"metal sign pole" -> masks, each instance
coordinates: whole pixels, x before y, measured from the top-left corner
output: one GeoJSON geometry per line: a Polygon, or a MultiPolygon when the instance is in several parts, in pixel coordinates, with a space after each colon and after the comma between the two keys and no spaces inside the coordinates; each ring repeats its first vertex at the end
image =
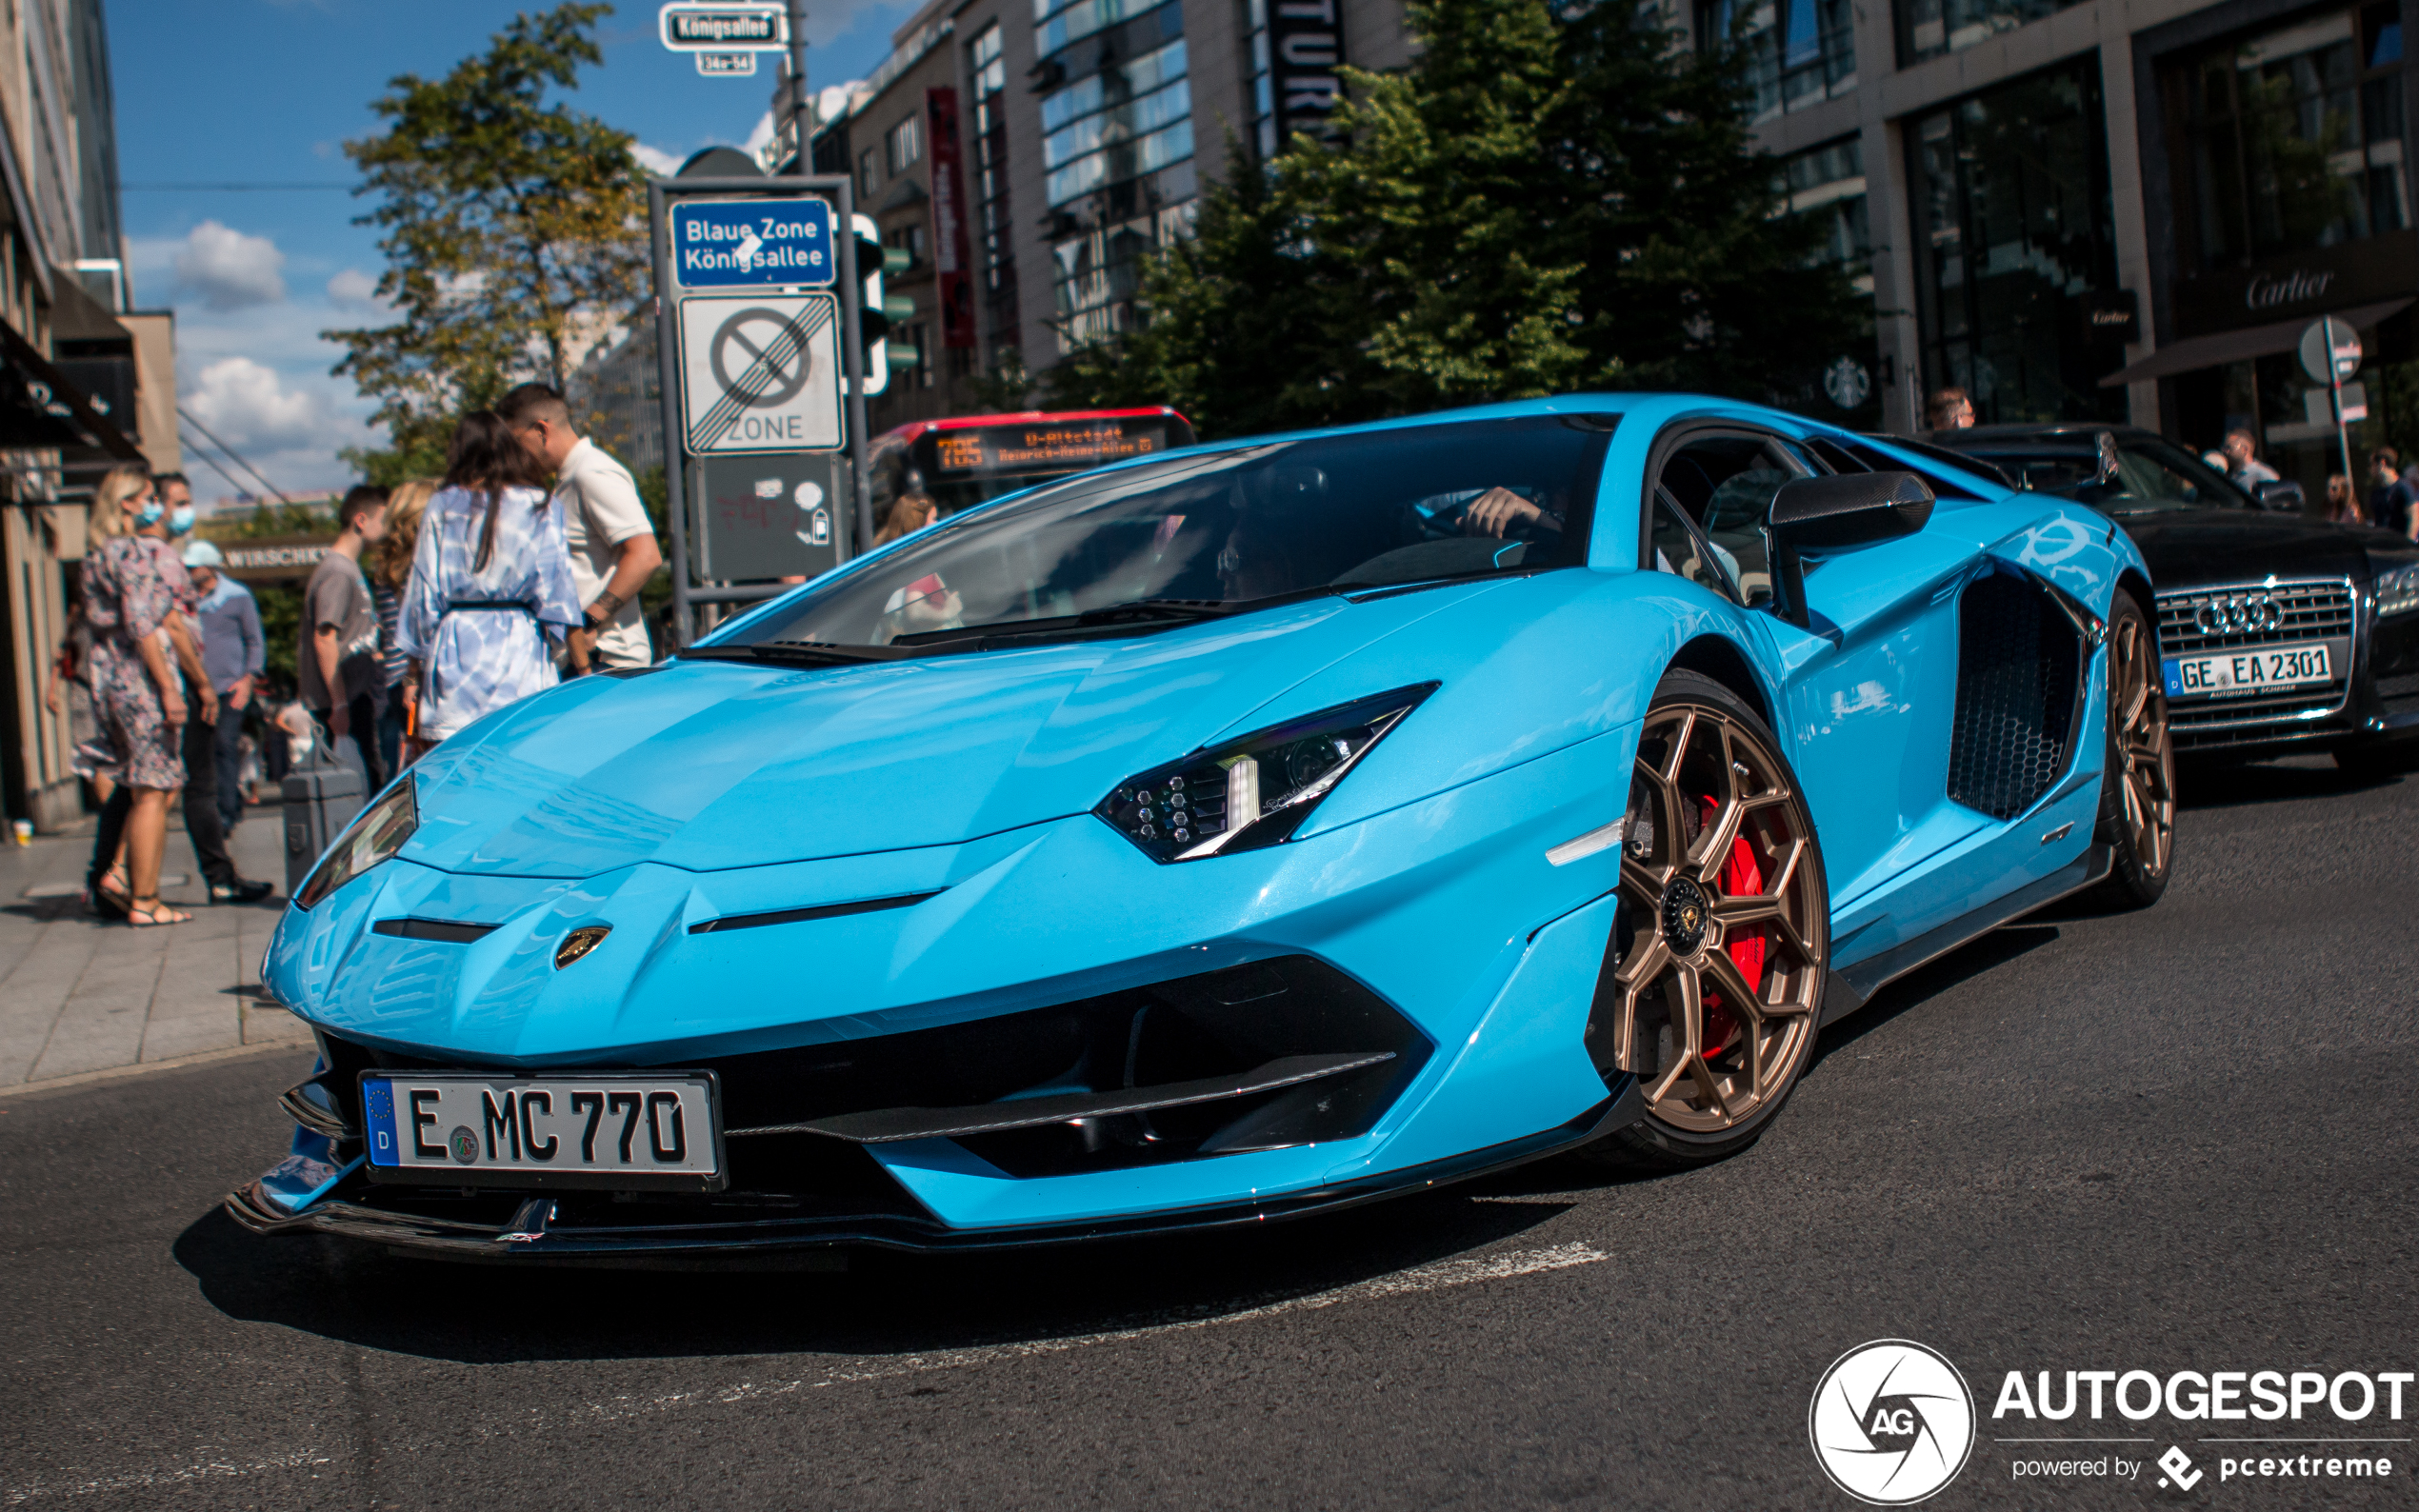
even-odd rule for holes
{"type": "MultiPolygon", "coordinates": [[[[2327,318],[2328,353],[2331,398],[2348,487],[2356,501],[2358,495],[2358,478],[2353,468],[2342,392],[2343,364],[2336,355],[2335,322],[2332,316],[2327,318]]],[[[2358,333],[2346,328],[2357,348],[2358,333]]]]}
{"type": "Polygon", "coordinates": [[[659,354],[659,380],[666,444],[665,472],[674,611],[674,649],[686,648],[694,635],[690,563],[690,544],[686,487],[687,453],[677,369],[676,331],[666,188],[662,180],[650,180],[649,201],[659,354]]]}
{"type": "Polygon", "coordinates": [[[790,110],[797,158],[797,169],[802,174],[812,170],[810,156],[810,113],[807,86],[807,44],[806,33],[807,10],[804,0],[788,0],[787,20],[789,34],[788,57],[791,90],[790,110]]]}

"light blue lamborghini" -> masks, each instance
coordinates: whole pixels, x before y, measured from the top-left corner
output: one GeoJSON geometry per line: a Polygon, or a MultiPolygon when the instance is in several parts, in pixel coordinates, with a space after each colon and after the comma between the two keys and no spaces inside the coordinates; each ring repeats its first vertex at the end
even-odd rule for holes
{"type": "Polygon", "coordinates": [[[2154,901],[2171,866],[2172,766],[2147,572],[2125,535],[2092,509],[1988,483],[1953,456],[1721,400],[1623,394],[1528,403],[1175,451],[1071,478],[955,515],[751,611],[652,669],[583,679],[482,721],[386,789],[299,889],[267,953],[265,986],[318,1029],[322,1066],[284,1098],[299,1124],[290,1156],[228,1203],[257,1232],[328,1232],[454,1256],[649,1261],[832,1244],[973,1248],[1259,1222],[1423,1187],[1565,1149],[1669,1169],[1723,1158],[1767,1131],[1809,1062],[1817,1033],[1894,977],[2052,898],[2096,887],[2121,907],[2154,901]]]}

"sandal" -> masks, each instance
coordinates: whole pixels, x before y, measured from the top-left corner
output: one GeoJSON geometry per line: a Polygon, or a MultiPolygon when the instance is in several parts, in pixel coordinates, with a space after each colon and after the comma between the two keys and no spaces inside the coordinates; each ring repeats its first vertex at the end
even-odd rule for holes
{"type": "Polygon", "coordinates": [[[130,894],[130,885],[122,865],[113,865],[105,872],[93,889],[96,896],[105,903],[122,911],[131,907],[133,901],[130,894]]]}
{"type": "Polygon", "coordinates": [[[154,896],[148,904],[138,901],[130,905],[126,918],[130,926],[145,927],[170,925],[191,921],[192,915],[180,909],[166,905],[154,896]]]}

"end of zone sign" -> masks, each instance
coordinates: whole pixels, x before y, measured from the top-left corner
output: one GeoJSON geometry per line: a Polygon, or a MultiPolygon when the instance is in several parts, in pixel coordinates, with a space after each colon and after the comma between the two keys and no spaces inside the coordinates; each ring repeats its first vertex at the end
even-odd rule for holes
{"type": "Polygon", "coordinates": [[[839,300],[830,294],[690,296],[676,306],[686,449],[691,456],[830,449],[842,447],[839,300]]]}
{"type": "Polygon", "coordinates": [[[690,200],[673,205],[670,217],[671,260],[676,283],[690,288],[826,287],[835,282],[834,218],[830,202],[815,196],[772,200],[690,200]]]}

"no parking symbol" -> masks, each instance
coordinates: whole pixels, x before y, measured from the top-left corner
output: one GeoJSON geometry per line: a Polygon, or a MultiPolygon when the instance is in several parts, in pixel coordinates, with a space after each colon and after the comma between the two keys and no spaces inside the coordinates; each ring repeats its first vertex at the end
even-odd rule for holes
{"type": "Polygon", "coordinates": [[[828,449],[843,445],[838,335],[839,301],[829,293],[786,296],[751,295],[688,298],[679,304],[680,364],[688,448],[691,455],[828,449]]]}

